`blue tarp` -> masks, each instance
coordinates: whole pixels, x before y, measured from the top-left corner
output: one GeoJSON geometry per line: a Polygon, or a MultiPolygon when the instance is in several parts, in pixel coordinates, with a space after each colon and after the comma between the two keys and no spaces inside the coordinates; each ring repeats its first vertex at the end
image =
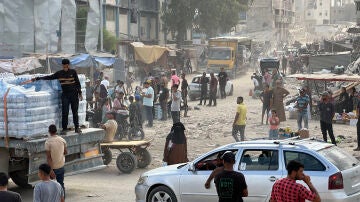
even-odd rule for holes
{"type": "Polygon", "coordinates": [[[97,62],[102,64],[106,66],[110,66],[114,64],[115,62],[115,58],[107,57],[94,57],[95,61],[97,61],[97,62]]]}
{"type": "MultiPolygon", "coordinates": [[[[92,56],[88,54],[79,54],[81,55],[74,56],[70,58],[69,58],[71,65],[71,67],[75,69],[78,68],[89,68],[93,66],[96,68],[97,66],[98,68],[98,63],[101,63],[102,65],[109,66],[113,65],[115,62],[115,58],[107,57],[98,57],[92,56]]],[[[57,71],[62,69],[62,63],[61,65],[62,58],[50,58],[50,64],[52,71],[57,71]]]]}

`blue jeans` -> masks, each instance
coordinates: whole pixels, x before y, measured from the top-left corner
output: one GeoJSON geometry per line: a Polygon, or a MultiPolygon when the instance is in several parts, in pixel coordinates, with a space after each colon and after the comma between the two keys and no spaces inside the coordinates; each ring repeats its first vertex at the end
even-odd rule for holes
{"type": "Polygon", "coordinates": [[[54,173],[55,173],[57,182],[62,186],[64,192],[64,196],[65,196],[65,192],[64,181],[64,175],[65,171],[63,166],[62,168],[57,169],[53,169],[54,173]]]}
{"type": "Polygon", "coordinates": [[[147,120],[148,120],[148,126],[151,127],[153,126],[153,110],[152,112],[153,107],[152,106],[148,106],[144,105],[144,108],[147,120]]]}
{"type": "Polygon", "coordinates": [[[300,131],[303,127],[302,126],[302,120],[304,120],[304,127],[308,129],[308,115],[307,111],[301,111],[303,112],[298,112],[297,122],[298,124],[298,128],[300,131]]]}
{"type": "Polygon", "coordinates": [[[270,129],[269,132],[269,138],[270,140],[274,140],[278,139],[278,129],[270,129]]]}

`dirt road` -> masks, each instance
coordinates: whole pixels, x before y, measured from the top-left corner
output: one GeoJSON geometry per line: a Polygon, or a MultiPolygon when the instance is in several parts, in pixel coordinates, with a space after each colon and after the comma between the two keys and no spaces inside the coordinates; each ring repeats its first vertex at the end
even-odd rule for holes
{"type": "MultiPolygon", "coordinates": [[[[233,81],[234,85],[234,95],[218,101],[217,107],[199,106],[200,110],[192,110],[187,114],[191,117],[180,119],[186,127],[186,134],[188,138],[188,155],[191,160],[203,153],[222,145],[234,142],[231,132],[231,127],[235,114],[237,96],[243,96],[248,109],[247,120],[247,124],[245,133],[246,139],[261,138],[267,138],[269,126],[260,124],[261,118],[261,101],[248,96],[249,89],[253,87],[250,78],[250,71],[247,75],[243,75],[233,81]]],[[[165,139],[171,127],[172,123],[170,119],[165,122],[154,121],[154,127],[150,129],[145,127],[146,138],[154,138],[152,145],[148,148],[153,157],[151,165],[146,169],[137,169],[131,174],[122,174],[116,167],[113,161],[106,169],[74,176],[65,177],[65,182],[67,197],[67,201],[74,201],[78,202],[87,201],[111,201],[130,202],[135,200],[134,187],[138,179],[139,175],[147,170],[161,166],[165,139]]],[[[359,156],[360,152],[354,153],[352,150],[356,144],[356,127],[345,125],[334,125],[334,131],[335,135],[342,135],[346,137],[338,146],[350,151],[355,156],[359,156]]],[[[319,121],[310,120],[309,125],[311,136],[322,138],[320,131],[319,121]]],[[[15,185],[11,184],[12,190],[18,192],[22,195],[25,202],[32,202],[32,190],[17,189],[15,185]]],[[[280,125],[280,127],[290,126],[293,130],[297,128],[296,120],[290,119],[280,125]]],[[[296,93],[296,86],[292,81],[285,85],[292,93],[296,93]]],[[[188,102],[192,108],[197,107],[198,101],[188,102]]],[[[115,158],[116,151],[113,152],[115,158]]],[[[188,79],[189,83],[192,80],[188,79]]]]}

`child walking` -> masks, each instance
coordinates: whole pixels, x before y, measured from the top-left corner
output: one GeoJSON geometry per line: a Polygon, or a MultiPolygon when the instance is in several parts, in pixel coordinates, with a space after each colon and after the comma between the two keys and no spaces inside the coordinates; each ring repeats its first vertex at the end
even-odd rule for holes
{"type": "Polygon", "coordinates": [[[278,139],[278,127],[280,123],[279,119],[277,115],[276,110],[272,109],[271,112],[271,116],[269,118],[270,127],[269,134],[269,139],[272,140],[278,139]]]}

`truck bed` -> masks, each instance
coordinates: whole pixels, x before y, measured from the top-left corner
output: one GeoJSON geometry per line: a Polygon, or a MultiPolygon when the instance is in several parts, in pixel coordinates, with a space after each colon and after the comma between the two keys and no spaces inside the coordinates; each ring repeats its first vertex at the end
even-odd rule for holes
{"type": "MultiPolygon", "coordinates": [[[[98,169],[104,168],[100,146],[100,143],[103,139],[105,135],[105,131],[103,129],[95,128],[86,128],[88,129],[83,129],[81,134],[70,131],[65,135],[60,135],[66,140],[68,153],[66,156],[65,171],[65,175],[71,175],[98,169]]],[[[28,183],[31,184],[39,180],[37,174],[39,165],[47,162],[46,158],[45,143],[47,137],[41,137],[43,138],[27,139],[9,139],[9,145],[8,149],[10,158],[9,167],[9,173],[16,172],[26,169],[26,175],[28,179],[28,183]]],[[[5,142],[4,138],[0,138],[0,148],[5,148],[5,142]]]]}

